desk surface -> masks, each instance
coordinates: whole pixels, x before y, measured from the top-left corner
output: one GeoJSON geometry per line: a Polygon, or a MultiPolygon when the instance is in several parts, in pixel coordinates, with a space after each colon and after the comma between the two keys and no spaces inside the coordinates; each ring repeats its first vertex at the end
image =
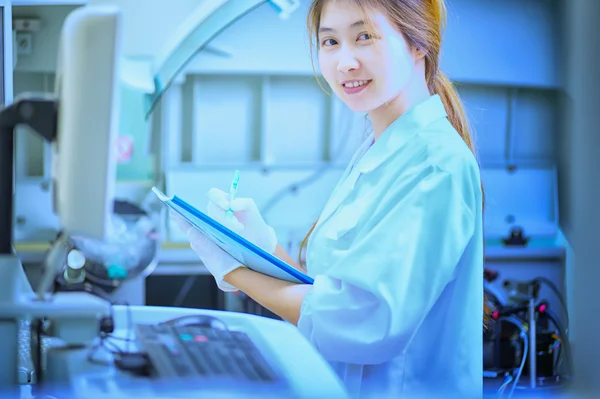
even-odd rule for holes
{"type": "MultiPolygon", "coordinates": [[[[499,239],[486,239],[486,257],[491,261],[499,258],[537,259],[544,258],[563,259],[566,254],[566,248],[555,239],[534,239],[527,246],[519,247],[504,246],[499,239]]],[[[172,243],[164,243],[158,250],[157,257],[158,267],[153,274],[204,274],[208,273],[195,254],[183,243],[176,244],[172,243]]],[[[49,246],[45,243],[30,243],[22,242],[15,245],[18,254],[23,263],[41,263],[49,246]]]]}
{"type": "MultiPolygon", "coordinates": [[[[330,398],[347,398],[342,384],[332,370],[294,326],[285,322],[253,315],[239,313],[183,308],[147,307],[132,307],[114,306],[115,330],[114,336],[122,338],[132,337],[133,333],[128,326],[137,323],[157,323],[181,316],[193,314],[208,314],[219,318],[227,324],[230,329],[244,330],[253,338],[258,337],[257,345],[268,350],[268,357],[279,364],[287,378],[294,397],[303,398],[325,397],[330,398]]],[[[77,397],[95,397],[95,394],[113,398],[131,397],[132,391],[126,392],[116,386],[115,381],[126,382],[131,389],[130,378],[125,377],[112,367],[91,365],[86,360],[88,353],[73,354],[64,357],[65,372],[77,397]]],[[[136,396],[153,397],[154,391],[148,379],[134,386],[136,396]]],[[[228,389],[210,390],[210,396],[223,394],[229,397],[248,397],[250,392],[240,392],[235,386],[233,390],[228,389]]],[[[197,396],[199,392],[196,388],[189,396],[197,396]]],[[[263,392],[260,396],[265,397],[263,392]]]]}

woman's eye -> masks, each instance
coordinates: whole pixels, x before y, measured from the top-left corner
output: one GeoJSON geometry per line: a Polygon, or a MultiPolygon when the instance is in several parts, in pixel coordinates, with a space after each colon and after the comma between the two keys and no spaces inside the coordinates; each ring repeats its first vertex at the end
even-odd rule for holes
{"type": "Polygon", "coordinates": [[[324,39],[322,43],[323,46],[331,46],[336,44],[335,40],[333,39],[324,39]]]}
{"type": "Polygon", "coordinates": [[[371,40],[373,38],[370,34],[366,33],[362,33],[364,34],[359,35],[359,40],[371,40]]]}

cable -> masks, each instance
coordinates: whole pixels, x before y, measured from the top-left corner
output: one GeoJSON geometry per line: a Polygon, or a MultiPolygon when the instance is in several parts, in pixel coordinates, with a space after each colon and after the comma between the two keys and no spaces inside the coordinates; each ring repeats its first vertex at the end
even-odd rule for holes
{"type": "MultiPolygon", "coordinates": [[[[290,193],[296,193],[301,188],[319,179],[324,172],[332,166],[329,162],[319,168],[313,173],[304,179],[295,182],[281,189],[277,192],[268,200],[265,203],[262,207],[261,213],[267,221],[266,215],[284,196],[290,193]]],[[[342,139],[335,150],[331,160],[332,161],[337,159],[345,148],[349,140],[342,139]]],[[[365,134],[367,130],[365,125],[365,134]]],[[[365,123],[367,120],[365,117],[365,123]]]]}
{"type": "Polygon", "coordinates": [[[303,180],[297,181],[283,188],[274,194],[265,204],[262,208],[262,214],[267,220],[266,215],[285,195],[290,193],[294,193],[304,186],[308,185],[317,180],[321,177],[322,173],[326,171],[330,166],[328,165],[324,165],[318,169],[312,174],[303,180]]]}
{"type": "Polygon", "coordinates": [[[102,345],[102,341],[93,347],[92,347],[86,358],[87,361],[92,364],[96,365],[105,366],[107,367],[111,365],[111,362],[105,360],[97,359],[95,355],[97,354],[99,349],[102,348],[106,350],[112,355],[114,356],[114,353],[107,349],[102,345]]]}
{"type": "Polygon", "coordinates": [[[180,307],[183,302],[183,301],[187,296],[193,285],[197,279],[199,277],[196,275],[192,275],[187,277],[174,302],[173,306],[176,307],[180,307]]]}
{"type": "Polygon", "coordinates": [[[564,356],[563,349],[562,351],[563,346],[561,340],[561,345],[559,345],[556,351],[556,358],[553,364],[554,370],[555,371],[557,375],[561,375],[559,371],[562,364],[562,360],[564,356]]]}
{"type": "Polygon", "coordinates": [[[97,286],[102,286],[103,290],[106,287],[115,288],[114,284],[114,280],[110,280],[99,277],[93,274],[88,272],[86,268],[86,279],[90,281],[93,284],[97,286]]]}
{"type": "Polygon", "coordinates": [[[504,382],[503,383],[499,389],[497,393],[497,398],[502,398],[504,391],[508,385],[513,379],[513,377],[510,373],[506,373],[504,382]]]}
{"type": "MultiPolygon", "coordinates": [[[[114,354],[115,353],[121,354],[125,352],[119,348],[117,345],[110,341],[110,339],[118,339],[118,337],[113,337],[109,335],[107,335],[101,338],[101,344],[105,349],[114,354]]],[[[129,342],[129,339],[123,339],[128,342],[129,342]]]]}
{"type": "Polygon", "coordinates": [[[555,341],[548,353],[554,353],[553,371],[555,376],[560,375],[559,371],[562,360],[564,356],[564,352],[562,350],[562,346],[566,345],[563,341],[561,327],[557,322],[552,313],[549,315],[543,312],[540,316],[546,317],[554,326],[558,333],[552,333],[551,336],[555,341]]]}
{"type": "MultiPolygon", "coordinates": [[[[92,347],[87,357],[88,361],[93,364],[105,365],[106,366],[111,364],[111,362],[97,359],[95,356],[99,349],[105,349],[114,359],[118,359],[124,356],[131,354],[130,347],[130,343],[135,339],[131,336],[133,332],[132,323],[133,323],[130,305],[126,302],[116,301],[111,301],[106,295],[105,299],[110,302],[110,318],[114,320],[113,306],[121,305],[126,307],[127,317],[127,337],[125,338],[113,336],[112,334],[104,331],[99,331],[99,343],[92,347]],[[124,341],[126,345],[125,350],[122,350],[116,343],[110,342],[113,340],[124,341]]],[[[100,290],[95,290],[95,294],[102,296],[103,293],[97,292],[100,290]]]]}
{"type": "Polygon", "coordinates": [[[562,344],[559,348],[560,352],[560,358],[555,367],[555,369],[557,372],[564,358],[566,360],[568,373],[571,374],[572,373],[571,352],[570,342],[565,330],[563,328],[555,314],[551,310],[547,309],[545,312],[545,314],[552,322],[558,330],[558,334],[561,339],[562,344]],[[564,347],[564,350],[561,348],[564,347]]]}
{"type": "Polygon", "coordinates": [[[566,323],[566,328],[568,329],[569,324],[568,309],[565,301],[557,286],[550,280],[547,278],[541,276],[534,279],[533,282],[538,282],[546,284],[554,293],[557,297],[565,313],[566,323]]]}
{"type": "Polygon", "coordinates": [[[509,394],[508,398],[511,398],[518,383],[524,369],[526,360],[528,355],[529,342],[526,329],[521,321],[514,317],[501,317],[499,320],[509,322],[513,324],[519,328],[520,332],[520,336],[523,340],[524,345],[522,358],[521,365],[519,366],[517,374],[512,387],[509,394]]]}
{"type": "MultiPolygon", "coordinates": [[[[132,321],[132,317],[130,305],[125,301],[113,301],[107,293],[103,291],[100,287],[96,287],[90,284],[86,290],[88,292],[101,298],[110,303],[110,317],[114,326],[114,319],[113,306],[121,305],[126,307],[127,317],[127,343],[126,352],[129,352],[129,343],[134,339],[130,336],[133,334],[132,321]]],[[[100,337],[101,341],[99,345],[103,345],[103,339],[115,338],[109,333],[100,332],[100,337]]]]}

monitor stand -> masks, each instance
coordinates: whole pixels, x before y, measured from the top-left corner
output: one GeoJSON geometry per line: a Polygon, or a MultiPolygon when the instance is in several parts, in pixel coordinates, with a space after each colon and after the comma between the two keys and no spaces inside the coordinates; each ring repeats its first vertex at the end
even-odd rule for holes
{"type": "Polygon", "coordinates": [[[22,97],[0,111],[0,255],[10,255],[14,253],[12,246],[13,231],[14,171],[14,139],[15,129],[21,125],[26,125],[48,141],[52,141],[56,138],[58,109],[58,102],[54,99],[22,97]]]}
{"type": "Polygon", "coordinates": [[[37,98],[26,98],[22,97],[0,111],[0,338],[0,396],[7,394],[11,397],[19,391],[19,385],[42,381],[52,383],[61,375],[59,370],[47,370],[45,376],[40,373],[42,361],[36,355],[41,353],[40,349],[41,339],[22,343],[20,339],[21,324],[28,321],[32,327],[40,324],[42,320],[49,321],[52,327],[46,334],[61,339],[63,343],[55,353],[48,351],[47,362],[53,356],[59,357],[68,351],[85,350],[99,336],[100,319],[110,316],[110,303],[85,292],[66,292],[46,296],[46,287],[50,288],[57,272],[62,270],[66,262],[68,236],[56,241],[48,252],[44,264],[44,274],[38,295],[34,293],[13,246],[14,156],[14,134],[17,126],[26,125],[50,142],[56,138],[58,106],[57,100],[42,96],[37,98]],[[19,367],[21,358],[26,356],[31,358],[34,370],[19,367]]]}

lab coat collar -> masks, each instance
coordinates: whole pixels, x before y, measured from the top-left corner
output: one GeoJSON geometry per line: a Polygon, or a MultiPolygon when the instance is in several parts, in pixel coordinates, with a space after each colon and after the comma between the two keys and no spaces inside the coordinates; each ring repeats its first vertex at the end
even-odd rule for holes
{"type": "Polygon", "coordinates": [[[363,174],[374,170],[393,154],[416,133],[427,126],[436,121],[447,116],[446,111],[440,97],[436,94],[423,101],[407,111],[397,119],[383,132],[379,138],[364,155],[357,164],[356,168],[363,174]]]}
{"type": "Polygon", "coordinates": [[[317,229],[333,215],[339,206],[352,190],[360,176],[374,170],[397,151],[408,140],[421,129],[446,116],[446,112],[439,96],[434,95],[403,114],[386,129],[374,144],[372,133],[363,144],[351,162],[340,181],[333,191],[332,195],[320,216],[316,228],[317,229]],[[358,157],[358,162],[353,165],[358,157]]]}

